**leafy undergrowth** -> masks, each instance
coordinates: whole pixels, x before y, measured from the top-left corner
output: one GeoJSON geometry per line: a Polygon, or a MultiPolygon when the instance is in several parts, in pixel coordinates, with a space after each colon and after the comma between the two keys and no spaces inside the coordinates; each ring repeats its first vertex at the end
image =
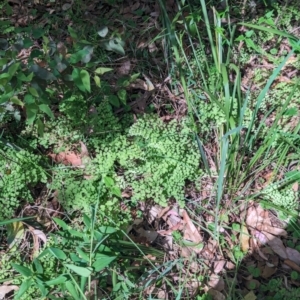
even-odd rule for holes
{"type": "Polygon", "coordinates": [[[300,44],[298,23],[300,18],[296,1],[287,5],[274,1],[213,2],[208,5],[203,1],[112,1],[77,1],[70,2],[29,3],[14,1],[1,3],[0,73],[0,178],[1,272],[0,299],[299,299],[300,239],[298,220],[300,175],[299,170],[300,44]]]}

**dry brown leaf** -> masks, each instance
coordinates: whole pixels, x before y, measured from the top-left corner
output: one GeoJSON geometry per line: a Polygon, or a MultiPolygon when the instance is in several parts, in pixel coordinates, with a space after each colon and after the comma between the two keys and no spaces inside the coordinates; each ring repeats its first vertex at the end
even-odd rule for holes
{"type": "Polygon", "coordinates": [[[266,265],[263,269],[261,273],[261,277],[265,279],[269,278],[270,277],[274,274],[276,273],[277,269],[276,267],[270,267],[266,265]]]}
{"type": "Polygon", "coordinates": [[[77,166],[77,167],[82,165],[82,161],[80,155],[73,152],[73,151],[70,151],[66,152],[62,152],[58,154],[54,154],[54,153],[48,155],[57,163],[61,163],[65,165],[71,165],[75,167],[77,166]]]}
{"type": "Polygon", "coordinates": [[[293,191],[296,192],[299,190],[299,183],[297,182],[295,182],[292,186],[293,191]]]}
{"type": "Polygon", "coordinates": [[[215,261],[214,264],[214,273],[217,274],[221,272],[223,270],[226,263],[226,261],[224,260],[218,260],[220,261],[215,261]]]}
{"type": "Polygon", "coordinates": [[[287,231],[282,228],[280,228],[272,226],[266,224],[262,224],[262,225],[257,227],[257,229],[261,231],[270,233],[276,236],[282,236],[286,237],[287,235],[287,231]]]}
{"type": "Polygon", "coordinates": [[[284,264],[296,271],[299,272],[300,272],[300,267],[294,262],[288,259],[286,259],[285,261],[284,259],[284,264]]]}
{"type": "Polygon", "coordinates": [[[195,243],[199,243],[203,241],[203,239],[202,237],[189,217],[186,211],[184,210],[183,209],[182,218],[183,216],[183,221],[185,224],[184,232],[183,235],[183,239],[191,241],[195,243]]]}
{"type": "Polygon", "coordinates": [[[218,291],[213,289],[209,289],[207,292],[208,294],[212,296],[213,300],[225,300],[226,298],[222,293],[218,291]]]}
{"type": "Polygon", "coordinates": [[[33,240],[33,257],[39,253],[40,248],[40,244],[39,240],[43,241],[45,245],[47,242],[47,238],[45,234],[40,230],[34,229],[33,227],[29,226],[28,225],[29,231],[31,233],[33,240]]]}
{"type": "Polygon", "coordinates": [[[253,229],[255,229],[257,226],[262,224],[264,219],[262,218],[264,217],[260,215],[264,212],[263,211],[259,206],[255,207],[253,206],[248,208],[246,222],[247,226],[248,226],[253,229]]]}
{"type": "Polygon", "coordinates": [[[244,224],[242,224],[241,229],[240,238],[241,244],[241,248],[243,252],[248,252],[249,249],[249,245],[250,235],[247,228],[244,224]]]}
{"type": "Polygon", "coordinates": [[[219,291],[219,292],[223,291],[225,287],[225,283],[223,278],[215,274],[211,274],[210,279],[209,277],[209,282],[207,284],[212,288],[215,290],[219,291]]]}
{"type": "Polygon", "coordinates": [[[148,91],[148,86],[146,82],[144,80],[140,79],[136,79],[134,82],[130,83],[129,88],[134,89],[139,89],[143,90],[148,91]]]}
{"type": "Polygon", "coordinates": [[[140,234],[141,237],[145,237],[149,243],[153,243],[156,239],[158,235],[159,234],[155,231],[147,230],[142,229],[144,228],[140,228],[135,231],[140,234]]]}
{"type": "Polygon", "coordinates": [[[11,291],[15,291],[19,289],[19,287],[15,285],[1,285],[0,288],[0,300],[5,298],[6,294],[10,293],[11,291]]]}
{"type": "Polygon", "coordinates": [[[300,266],[300,253],[295,249],[289,248],[291,247],[286,247],[286,251],[288,259],[292,261],[298,265],[300,266]]]}
{"type": "Polygon", "coordinates": [[[282,240],[279,238],[278,238],[267,232],[261,232],[267,237],[268,241],[268,244],[275,253],[279,255],[282,259],[286,259],[288,257],[285,246],[283,244],[282,240]]]}
{"type": "Polygon", "coordinates": [[[130,73],[131,69],[131,64],[130,60],[125,60],[127,61],[122,62],[121,66],[118,68],[117,69],[117,74],[120,75],[128,75],[130,73]]]}

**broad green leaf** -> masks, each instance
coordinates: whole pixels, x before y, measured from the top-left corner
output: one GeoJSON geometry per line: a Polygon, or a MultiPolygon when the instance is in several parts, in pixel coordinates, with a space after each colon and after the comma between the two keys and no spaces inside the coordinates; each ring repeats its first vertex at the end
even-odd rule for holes
{"type": "Polygon", "coordinates": [[[69,293],[70,293],[74,300],[81,300],[81,297],[79,297],[78,293],[73,284],[71,281],[67,281],[65,284],[65,286],[69,293]]]}
{"type": "Polygon", "coordinates": [[[119,38],[114,38],[104,44],[106,50],[111,51],[112,51],[118,54],[125,55],[125,52],[123,47],[125,43],[119,38]]]}
{"type": "Polygon", "coordinates": [[[6,39],[0,38],[0,48],[1,50],[5,50],[8,49],[9,45],[8,41],[6,39]]]}
{"type": "Polygon", "coordinates": [[[34,73],[35,75],[41,79],[48,81],[51,81],[56,79],[56,77],[50,72],[46,69],[39,66],[35,64],[30,67],[30,71],[34,73]]]}
{"type": "Polygon", "coordinates": [[[68,279],[64,276],[62,275],[56,278],[45,282],[45,284],[50,285],[48,286],[54,285],[58,285],[63,283],[68,279]]]}
{"type": "Polygon", "coordinates": [[[85,92],[86,90],[84,85],[83,84],[80,74],[80,70],[76,68],[74,68],[72,72],[72,77],[76,85],[81,91],[85,92]]]}
{"type": "Polygon", "coordinates": [[[42,297],[44,298],[48,293],[48,291],[45,286],[43,282],[42,281],[40,282],[36,282],[36,284],[40,291],[42,297]]]}
{"type": "Polygon", "coordinates": [[[15,295],[14,299],[20,299],[20,298],[30,287],[33,281],[33,280],[34,279],[30,278],[26,280],[21,284],[21,285],[17,294],[18,295],[15,295]]]}
{"type": "Polygon", "coordinates": [[[83,50],[87,53],[82,57],[81,61],[82,63],[86,63],[90,62],[91,58],[92,58],[93,50],[94,50],[92,46],[88,45],[89,46],[85,46],[83,50]]]}
{"type": "Polygon", "coordinates": [[[8,72],[11,77],[15,74],[18,69],[20,65],[20,63],[14,63],[9,67],[8,72]]]}
{"type": "Polygon", "coordinates": [[[29,38],[25,38],[23,41],[24,45],[24,48],[27,49],[34,45],[33,41],[29,38]]]}
{"type": "Polygon", "coordinates": [[[65,230],[68,230],[69,228],[69,226],[62,220],[58,218],[53,217],[53,219],[57,225],[58,225],[65,230]]]}
{"type": "Polygon", "coordinates": [[[117,96],[113,95],[108,95],[110,96],[107,96],[108,101],[114,106],[116,107],[120,107],[120,105],[119,98],[117,96]]]}
{"type": "Polygon", "coordinates": [[[28,94],[25,94],[24,101],[26,104],[31,104],[35,103],[35,100],[32,95],[28,94]]]}
{"type": "Polygon", "coordinates": [[[87,49],[82,49],[78,51],[79,52],[74,53],[70,56],[69,61],[71,64],[75,64],[79,62],[80,61],[82,61],[88,54],[89,56],[89,50],[87,49]]]}
{"type": "Polygon", "coordinates": [[[32,79],[34,74],[33,73],[32,71],[27,77],[24,73],[20,72],[17,74],[17,78],[22,81],[25,82],[31,82],[32,79]]]}
{"type": "Polygon", "coordinates": [[[53,113],[48,105],[44,104],[40,104],[39,107],[39,109],[45,113],[51,118],[53,119],[54,117],[53,113]]]}
{"type": "Polygon", "coordinates": [[[38,110],[38,106],[34,104],[25,104],[26,111],[27,117],[27,119],[26,120],[29,125],[33,124],[36,118],[36,117],[38,110]]]}
{"type": "Polygon", "coordinates": [[[86,90],[86,91],[90,92],[91,90],[90,81],[90,77],[89,73],[85,70],[81,70],[80,72],[80,76],[84,87],[86,90]]]}
{"type": "Polygon", "coordinates": [[[94,71],[94,72],[99,75],[102,75],[108,72],[113,71],[113,70],[112,68],[100,67],[98,68],[94,71]]]}
{"type": "Polygon", "coordinates": [[[0,74],[0,79],[6,79],[10,78],[10,77],[9,73],[2,73],[4,74],[0,74]]]}
{"type": "Polygon", "coordinates": [[[69,229],[68,232],[72,235],[76,237],[84,238],[82,237],[84,237],[84,233],[78,231],[73,229],[69,229]]]}
{"type": "Polygon", "coordinates": [[[127,99],[127,93],[125,89],[122,89],[118,91],[117,94],[121,102],[125,105],[126,105],[127,99]]]}
{"type": "Polygon", "coordinates": [[[42,264],[41,264],[39,259],[37,258],[36,257],[33,261],[33,263],[35,267],[36,272],[39,274],[43,274],[43,270],[44,272],[43,268],[42,264]]]}
{"type": "Polygon", "coordinates": [[[91,226],[91,221],[90,217],[89,217],[85,214],[83,214],[83,221],[87,229],[89,229],[91,226]]]}
{"type": "Polygon", "coordinates": [[[39,95],[36,89],[32,87],[28,87],[28,89],[31,95],[33,95],[35,97],[39,97],[39,95]]]}
{"type": "Polygon", "coordinates": [[[91,275],[92,271],[92,269],[90,268],[79,267],[75,265],[71,264],[65,264],[65,266],[77,274],[84,277],[89,277],[91,275]]]}
{"type": "Polygon", "coordinates": [[[68,30],[70,34],[73,39],[77,39],[78,38],[77,34],[72,27],[68,26],[68,30]]]}
{"type": "Polygon", "coordinates": [[[33,29],[32,32],[32,36],[36,39],[37,39],[43,36],[45,32],[45,30],[41,27],[37,27],[33,29]]]}
{"type": "Polygon", "coordinates": [[[12,263],[11,262],[12,267],[18,272],[22,275],[26,277],[29,277],[33,275],[32,271],[28,268],[18,264],[12,263]]]}
{"type": "Polygon", "coordinates": [[[77,263],[78,264],[82,263],[82,259],[75,253],[71,252],[73,253],[70,253],[70,259],[71,259],[73,263],[77,263]]]}
{"type": "Polygon", "coordinates": [[[81,248],[77,247],[76,246],[76,250],[79,256],[84,260],[86,261],[84,262],[89,262],[89,257],[81,248]]]}
{"type": "Polygon", "coordinates": [[[101,87],[101,81],[99,76],[95,75],[94,78],[94,79],[96,86],[101,87]]]}
{"type": "Polygon", "coordinates": [[[12,96],[14,97],[10,98],[10,101],[15,104],[23,107],[24,105],[24,103],[16,96],[12,96]]]}
{"type": "Polygon", "coordinates": [[[61,260],[65,260],[67,257],[65,253],[60,249],[59,248],[55,248],[51,247],[52,248],[48,248],[49,253],[53,255],[56,258],[61,260]]]}
{"type": "Polygon", "coordinates": [[[130,82],[134,82],[138,77],[139,79],[140,73],[137,73],[130,76],[130,82]]]}
{"type": "Polygon", "coordinates": [[[38,118],[36,122],[37,126],[38,135],[41,136],[43,136],[44,132],[44,127],[45,127],[43,122],[42,122],[40,118],[38,118]]]}
{"type": "Polygon", "coordinates": [[[121,197],[121,191],[119,187],[115,186],[114,185],[111,189],[111,192],[118,197],[121,197]]]}
{"type": "Polygon", "coordinates": [[[107,187],[110,187],[114,185],[114,180],[110,177],[104,177],[104,182],[107,187]]]}
{"type": "Polygon", "coordinates": [[[99,231],[106,234],[111,234],[116,232],[117,230],[116,228],[108,226],[102,226],[98,228],[99,231]]]}
{"type": "MultiPolygon", "coordinates": [[[[1,67],[7,64],[8,59],[6,58],[0,58],[0,67],[1,67]]],[[[1,42],[0,43],[0,49],[1,47],[1,42]]],[[[1,37],[0,39],[1,40],[1,37]]]]}
{"type": "Polygon", "coordinates": [[[98,272],[102,270],[106,267],[113,261],[116,259],[116,256],[109,256],[101,254],[99,255],[97,255],[97,259],[92,265],[95,271],[98,272]]]}
{"type": "Polygon", "coordinates": [[[107,35],[108,31],[108,27],[106,26],[101,27],[98,31],[98,35],[101,37],[105,37],[107,35]]]}

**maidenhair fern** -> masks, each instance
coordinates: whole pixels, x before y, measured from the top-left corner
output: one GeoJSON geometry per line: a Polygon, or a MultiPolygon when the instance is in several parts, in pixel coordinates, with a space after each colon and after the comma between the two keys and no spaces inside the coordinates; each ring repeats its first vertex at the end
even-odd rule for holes
{"type": "Polygon", "coordinates": [[[40,182],[45,183],[47,182],[47,177],[45,172],[41,166],[41,158],[24,150],[18,151],[8,148],[4,151],[0,151],[0,206],[6,209],[0,211],[0,219],[4,219],[13,217],[16,209],[20,204],[21,201],[30,202],[34,200],[31,193],[31,189],[33,189],[36,184],[40,182]]]}

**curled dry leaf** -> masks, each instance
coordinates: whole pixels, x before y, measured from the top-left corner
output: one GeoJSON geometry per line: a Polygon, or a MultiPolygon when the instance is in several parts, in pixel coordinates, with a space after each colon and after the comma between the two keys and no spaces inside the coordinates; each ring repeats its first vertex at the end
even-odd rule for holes
{"type": "Polygon", "coordinates": [[[183,221],[185,224],[183,239],[191,241],[195,243],[200,243],[204,240],[203,239],[193,223],[184,209],[182,214],[183,218],[183,221]]]}

